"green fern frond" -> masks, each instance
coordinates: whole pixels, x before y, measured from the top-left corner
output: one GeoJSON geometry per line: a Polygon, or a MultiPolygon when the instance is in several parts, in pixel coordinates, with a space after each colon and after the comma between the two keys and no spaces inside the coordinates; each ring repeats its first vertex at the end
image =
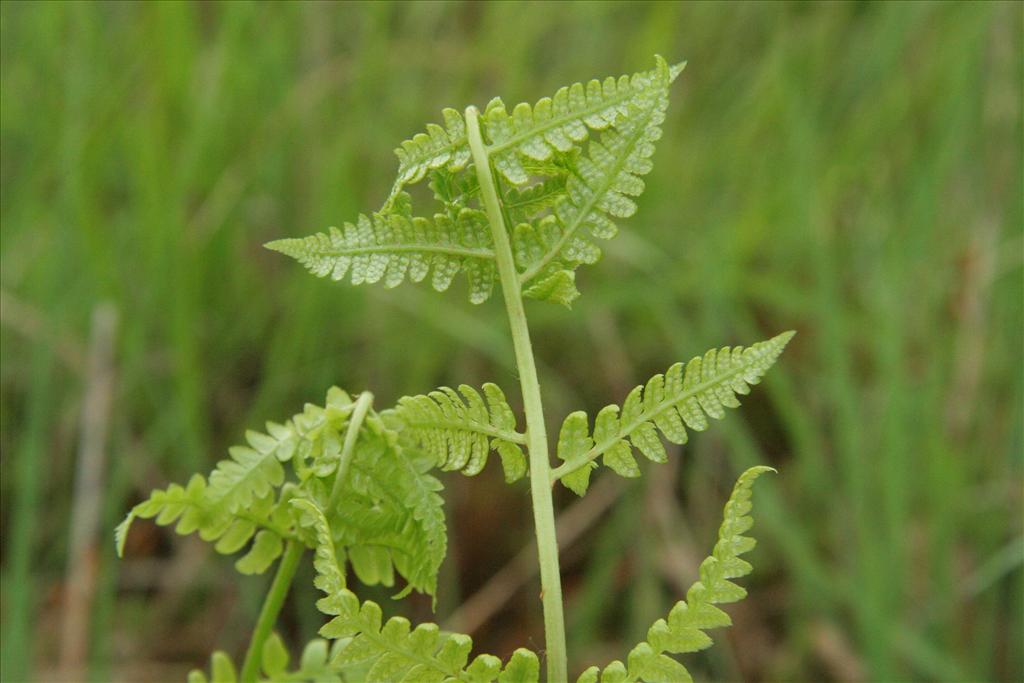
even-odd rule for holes
{"type": "Polygon", "coordinates": [[[566,187],[569,172],[568,168],[551,167],[547,172],[543,181],[524,187],[510,187],[504,196],[502,202],[512,224],[527,223],[534,218],[557,205],[566,195],[566,187]]]}
{"type": "MultiPolygon", "coordinates": [[[[348,394],[335,387],[328,392],[324,405],[309,404],[284,424],[268,423],[267,433],[247,432],[248,446],[232,448],[232,459],[220,462],[208,481],[196,474],[186,487],[173,485],[137,505],[114,533],[119,553],[133,519],[155,517],[159,525],[177,524],[178,534],[197,532],[204,540],[215,541],[218,552],[233,553],[251,541],[250,551],[235,564],[242,573],[260,573],[282,554],[284,540],[297,540],[310,547],[318,546],[315,536],[296,524],[290,500],[297,497],[307,499],[326,509],[354,403],[348,394]],[[297,481],[286,483],[282,460],[291,462],[297,481]]],[[[395,433],[386,429],[381,418],[370,410],[357,437],[348,475],[342,482],[339,503],[329,511],[338,536],[333,540],[364,584],[393,586],[396,572],[408,582],[404,592],[415,590],[435,595],[438,570],[448,548],[440,481],[429,474],[434,461],[416,449],[402,449],[395,433]]]]}
{"type": "MultiPolygon", "coordinates": [[[[361,600],[347,587],[347,567],[364,583],[394,586],[396,574],[406,582],[398,598],[414,590],[435,596],[439,569],[448,547],[438,468],[475,475],[483,469],[492,449],[499,453],[506,479],[514,482],[527,472],[523,448],[528,442],[535,460],[532,486],[545,622],[549,681],[565,681],[566,659],[557,548],[550,487],[556,480],[583,496],[599,459],[624,478],[640,476],[634,449],[656,463],[668,459],[663,440],[685,444],[689,429],[702,431],[759,382],[793,335],[791,331],[748,347],[724,347],[675,365],[629,393],[622,405],[602,408],[591,425],[586,412],[574,412],[563,421],[556,449],[562,465],[549,472],[542,403],[521,298],[528,297],[570,305],[578,296],[576,270],[601,258],[595,240],[615,237],[617,220],[634,215],[667,110],[669,86],[684,68],[655,57],[655,68],[632,75],[574,84],[533,105],[522,103],[510,109],[497,97],[484,110],[443,110],[444,126],[433,125],[396,149],[400,169],[381,210],[307,238],[278,240],[265,246],[293,257],[317,276],[392,287],[429,278],[435,290],[444,291],[464,272],[473,304],[489,300],[499,271],[520,372],[529,435],[518,430],[515,415],[498,386],[441,388],[420,396],[404,397],[394,409],[374,413],[372,393],[363,391],[356,400],[334,387],[323,406],[311,404],[282,424],[268,423],[265,433],[250,431],[209,476],[157,491],[133,509],[115,533],[119,554],[133,519],[143,516],[214,542],[219,553],[249,549],[236,565],[242,573],[262,572],[284,554],[257,623],[240,675],[248,683],[262,675],[273,681],[536,682],[540,677],[538,656],[518,649],[507,663],[486,653],[471,659],[472,641],[467,635],[442,633],[436,624],[413,625],[401,616],[385,620],[379,604],[361,600]],[[315,585],[323,594],[316,607],[331,617],[316,639],[307,646],[297,670],[289,670],[289,653],[272,628],[306,546],[314,550],[315,585]],[[407,185],[427,180],[437,205],[427,218],[414,217],[407,185]]],[[[706,630],[731,624],[729,616],[715,605],[741,600],[747,593],[733,581],[753,570],[740,556],[752,548],[751,487],[769,467],[746,470],[733,489],[712,555],[700,565],[700,578],[664,619],[659,619],[625,660],[583,672],[581,683],[690,682],[689,671],[669,655],[701,650],[712,644],[706,630]]],[[[227,683],[237,680],[235,665],[221,652],[211,659],[212,680],[227,683]]],[[[207,674],[194,671],[189,681],[205,683],[207,674]]]]}
{"type": "Polygon", "coordinates": [[[634,447],[653,462],[666,462],[667,455],[658,433],[674,444],[685,444],[688,438],[686,427],[700,432],[708,427],[707,415],[718,420],[725,416],[724,408],[735,408],[740,405],[735,394],[749,394],[750,385],[756,384],[772,365],[795,333],[790,331],[749,347],[711,349],[702,357],[695,357],[685,365],[678,363],[630,392],[621,408],[612,404],[598,412],[592,436],[589,431],[587,414],[581,411],[570,414],[563,423],[558,445],[558,456],[564,463],[552,471],[552,479],[561,479],[562,483],[581,496],[586,492],[596,458],[603,456],[604,464],[623,477],[639,477],[639,469],[632,453],[634,447]]]}
{"type": "Polygon", "coordinates": [[[265,680],[277,683],[291,682],[340,683],[344,679],[338,672],[332,671],[329,665],[330,653],[330,644],[324,639],[316,638],[307,643],[303,649],[297,670],[288,671],[290,655],[282,640],[276,633],[272,633],[264,643],[261,655],[261,667],[265,680]]]}
{"type": "Polygon", "coordinates": [[[209,494],[214,501],[222,501],[230,511],[247,508],[253,499],[281,486],[286,475],[281,463],[297,458],[293,465],[301,480],[310,475],[305,469],[308,462],[314,474],[326,476],[334,471],[341,448],[340,433],[344,430],[353,407],[352,399],[341,389],[333,386],[327,393],[324,406],[306,404],[303,411],[283,425],[272,422],[266,424],[266,433],[250,430],[246,432],[247,445],[230,447],[229,451],[230,459],[220,461],[209,477],[209,494]]]}
{"type": "Polygon", "coordinates": [[[568,153],[554,152],[550,161],[540,162],[524,157],[524,168],[529,175],[541,175],[545,179],[523,189],[511,188],[504,198],[509,219],[516,226],[512,231],[512,245],[525,296],[569,306],[579,296],[573,271],[581,265],[596,263],[602,251],[590,238],[611,239],[618,231],[613,219],[630,217],[636,210],[634,199],[646,188],[640,176],[650,173],[654,144],[661,136],[661,126],[668,103],[668,87],[684,66],[670,67],[659,57],[654,71],[635,75],[631,81],[637,84],[635,95],[621,104],[612,124],[597,139],[591,139],[584,154],[575,146],[568,153]],[[534,167],[538,163],[546,165],[542,170],[534,167]]]}
{"type": "Polygon", "coordinates": [[[238,677],[236,666],[228,654],[222,651],[216,651],[211,655],[210,672],[209,678],[202,670],[193,670],[188,674],[187,683],[237,683],[238,677]]]}
{"type": "Polygon", "coordinates": [[[335,386],[327,392],[324,407],[306,403],[304,411],[283,424],[266,422],[266,433],[250,430],[246,432],[247,445],[229,448],[230,459],[220,461],[210,476],[209,492],[212,499],[222,501],[231,511],[247,507],[254,496],[259,496],[274,488],[280,487],[284,480],[285,473],[281,463],[296,459],[293,464],[301,479],[307,478],[306,463],[312,462],[321,477],[333,471],[341,445],[336,433],[344,428],[353,404],[349,395],[335,386]],[[333,423],[334,430],[323,431],[329,423],[333,423]]]}
{"type": "Polygon", "coordinates": [[[345,644],[331,657],[330,668],[340,670],[356,664],[366,669],[365,681],[499,681],[507,683],[539,680],[539,661],[534,653],[523,649],[517,650],[503,671],[501,660],[491,655],[480,655],[469,662],[472,641],[467,635],[442,633],[436,624],[422,624],[413,629],[409,621],[399,616],[384,621],[380,607],[371,601],[360,602],[356,595],[344,587],[342,570],[332,540],[334,535],[325,516],[310,501],[298,500],[293,503],[308,516],[317,529],[317,541],[323,546],[317,548],[314,564],[317,574],[314,584],[326,595],[317,602],[317,608],[333,618],[319,630],[324,638],[345,639],[345,644]]]}
{"type": "Polygon", "coordinates": [[[447,551],[447,535],[442,499],[437,492],[443,488],[440,482],[429,474],[433,462],[412,450],[402,448],[383,437],[370,438],[357,452],[338,509],[330,511],[332,522],[337,521],[336,540],[344,545],[357,576],[366,584],[393,585],[390,575],[392,566],[409,583],[402,595],[413,589],[435,596],[438,571],[447,551]]]}
{"type": "Polygon", "coordinates": [[[313,561],[315,572],[314,585],[328,595],[336,594],[346,588],[345,574],[340,563],[329,524],[322,510],[312,501],[306,498],[296,498],[291,501],[292,506],[302,513],[298,519],[300,525],[312,528],[315,534],[314,557],[313,561]]]}
{"type": "MultiPolygon", "coordinates": [[[[297,670],[288,671],[290,656],[279,636],[272,633],[263,644],[261,660],[261,668],[263,676],[258,679],[263,683],[340,683],[348,679],[329,666],[330,654],[329,643],[323,639],[317,638],[310,641],[303,649],[297,670]]],[[[187,679],[188,683],[238,683],[238,674],[234,663],[227,654],[221,651],[216,651],[211,658],[209,678],[202,670],[194,670],[190,672],[187,679]]]]}
{"type": "MultiPolygon", "coordinates": [[[[521,157],[541,161],[549,159],[554,152],[565,152],[586,139],[589,130],[602,130],[616,123],[628,110],[629,105],[643,99],[657,86],[653,74],[661,70],[664,61],[659,56],[656,70],[617,78],[611,77],[561,88],[550,98],[544,98],[533,105],[520,102],[509,114],[500,98],[493,99],[486,109],[482,123],[488,143],[487,149],[497,168],[511,182],[522,185],[530,179],[521,157]]],[[[442,112],[444,125],[428,124],[427,130],[402,143],[395,151],[399,159],[399,167],[394,185],[384,206],[389,207],[404,187],[419,181],[431,170],[440,169],[456,172],[464,169],[470,160],[465,121],[458,111],[446,107],[442,112]]],[[[685,63],[663,68],[671,81],[680,73],[685,63]]]]}
{"type": "Polygon", "coordinates": [[[640,177],[650,172],[655,143],[661,136],[661,125],[668,102],[667,91],[671,78],[669,67],[659,59],[659,68],[645,81],[650,87],[643,98],[631,99],[615,126],[605,131],[598,140],[591,140],[586,154],[579,156],[567,180],[565,197],[555,205],[553,215],[556,220],[530,237],[541,242],[530,251],[541,251],[539,257],[522,263],[521,281],[528,282],[539,276],[548,275],[554,270],[573,269],[579,265],[593,263],[600,255],[600,250],[587,237],[610,239],[618,232],[613,218],[627,218],[635,213],[636,205],[632,198],[642,193],[646,186],[640,177]]]}
{"type": "Polygon", "coordinates": [[[401,143],[394,151],[400,161],[396,180],[386,203],[389,206],[405,186],[418,182],[432,169],[446,169],[450,171],[458,171],[464,169],[470,159],[465,122],[460,113],[453,109],[447,108],[442,111],[444,127],[434,124],[428,124],[426,133],[421,133],[401,143]]]}
{"type": "Polygon", "coordinates": [[[353,285],[383,281],[386,287],[395,287],[406,281],[421,282],[430,274],[433,289],[445,292],[459,272],[464,272],[468,280],[470,302],[481,303],[490,297],[496,275],[490,235],[484,212],[467,208],[460,211],[454,220],[445,214],[436,214],[432,220],[412,216],[410,196],[403,193],[394,198],[391,209],[374,214],[372,218],[360,214],[356,224],[346,223],[342,229],[336,228],[304,238],[291,238],[272,241],[265,247],[295,258],[315,276],[343,280],[347,275],[353,285]]]}
{"type": "Polygon", "coordinates": [[[427,452],[440,469],[461,471],[468,476],[474,476],[484,468],[491,448],[499,452],[507,482],[515,481],[526,473],[526,460],[520,447],[525,443],[525,436],[516,430],[516,420],[513,412],[500,388],[488,382],[482,386],[486,401],[475,388],[462,384],[457,391],[447,387],[443,387],[428,394],[401,398],[397,407],[383,415],[387,423],[417,446],[427,452]]]}
{"type": "Polygon", "coordinates": [[[164,490],[154,490],[147,500],[135,506],[114,532],[118,555],[122,555],[128,530],[136,518],[154,518],[157,524],[163,526],[175,525],[176,534],[186,535],[197,532],[204,541],[215,542],[214,548],[221,554],[233,554],[252,542],[249,552],[235,563],[239,571],[248,574],[262,573],[282,552],[282,540],[295,537],[290,529],[291,518],[286,508],[269,491],[258,497],[252,498],[244,510],[232,510],[222,501],[211,498],[206,480],[198,474],[192,477],[185,487],[174,483],[164,490]]]}
{"type": "MultiPolygon", "coordinates": [[[[436,493],[443,488],[440,482],[429,474],[433,464],[427,457],[415,451],[401,448],[389,433],[377,434],[370,431],[362,435],[336,505],[327,511],[328,494],[325,482],[313,481],[295,505],[315,506],[330,518],[333,532],[332,542],[342,563],[348,561],[361,581],[368,585],[394,586],[396,572],[406,580],[407,586],[398,596],[404,596],[414,589],[432,596],[436,593],[437,574],[447,551],[447,536],[442,498],[436,493]]],[[[315,536],[302,538],[311,546],[322,545],[315,536]]],[[[314,528],[308,518],[300,526],[314,528]]]]}
{"type": "Polygon", "coordinates": [[[746,597],[746,591],[730,580],[748,575],[753,567],[739,556],[755,548],[755,539],[742,535],[754,525],[750,515],[753,483],[763,473],[776,471],[771,467],[759,466],[748,469],[740,476],[724,509],[724,518],[712,554],[703,561],[699,570],[699,580],[689,589],[685,600],[677,602],[666,619],[657,620],[648,631],[647,640],[637,645],[629,654],[626,666],[619,661],[612,662],[602,671],[596,667],[589,668],[579,678],[577,683],[689,683],[693,679],[683,665],[664,653],[680,654],[700,651],[713,643],[705,630],[732,625],[730,616],[714,605],[736,602],[746,597]]]}
{"type": "Polygon", "coordinates": [[[498,97],[489,103],[483,115],[482,123],[487,142],[487,152],[497,170],[510,182],[516,185],[526,184],[530,177],[522,165],[521,157],[542,161],[548,159],[556,152],[566,152],[587,138],[588,130],[603,130],[617,125],[629,117],[631,106],[646,107],[647,101],[658,96],[671,80],[673,69],[657,56],[657,67],[653,70],[617,78],[609,77],[603,81],[591,80],[585,87],[581,82],[559,89],[552,98],[544,98],[532,106],[527,103],[516,104],[510,115],[498,97]]]}
{"type": "MultiPolygon", "coordinates": [[[[484,152],[503,180],[499,200],[509,225],[523,296],[569,305],[578,297],[574,272],[579,265],[594,263],[602,253],[590,238],[609,239],[618,231],[613,219],[629,217],[637,210],[633,199],[645,189],[641,177],[650,171],[654,144],[660,137],[669,86],[685,65],[670,66],[659,56],[653,69],[626,76],[573,84],[532,105],[521,102],[509,112],[499,97],[491,100],[480,120],[484,152]],[[600,137],[589,139],[592,131],[600,131],[600,137]]],[[[295,258],[315,275],[340,280],[348,277],[353,284],[382,282],[391,288],[408,280],[420,282],[430,275],[433,288],[444,292],[459,272],[467,273],[471,301],[478,304],[490,298],[497,272],[492,239],[481,205],[478,182],[470,164],[466,122],[456,110],[445,109],[443,126],[434,124],[398,148],[399,170],[393,189],[380,212],[309,237],[281,239],[265,246],[295,258]],[[428,177],[440,210],[429,219],[412,216],[411,200],[404,187],[428,177]]]]}
{"type": "Polygon", "coordinates": [[[221,501],[230,509],[239,509],[248,507],[254,499],[266,495],[272,490],[282,485],[284,481],[285,472],[278,457],[276,442],[272,439],[262,439],[266,436],[250,430],[246,435],[248,446],[232,446],[229,450],[230,459],[221,460],[210,476],[210,495],[214,500],[221,501]]]}

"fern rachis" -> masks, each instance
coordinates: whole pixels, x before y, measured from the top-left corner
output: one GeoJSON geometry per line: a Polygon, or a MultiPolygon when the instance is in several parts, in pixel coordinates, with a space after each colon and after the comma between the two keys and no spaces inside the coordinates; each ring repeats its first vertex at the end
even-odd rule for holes
{"type": "MultiPolygon", "coordinates": [[[[610,239],[619,231],[615,221],[635,214],[668,105],[669,87],[683,69],[658,57],[652,70],[562,88],[551,97],[509,108],[497,97],[484,109],[443,110],[444,126],[434,124],[396,149],[400,169],[381,209],[310,237],[280,239],[266,246],[294,258],[316,276],[389,287],[429,280],[434,290],[446,291],[459,273],[465,274],[471,303],[484,303],[500,283],[518,368],[526,428],[519,429],[514,411],[497,385],[447,387],[398,400],[393,407],[375,411],[371,394],[330,389],[322,405],[311,404],[282,423],[268,423],[265,432],[247,431],[245,445],[234,447],[207,478],[196,474],[186,486],[171,485],[133,508],[115,534],[119,554],[134,519],[150,518],[183,534],[196,533],[227,555],[249,548],[235,566],[244,573],[261,573],[281,558],[240,671],[223,652],[212,655],[213,681],[296,680],[532,682],[540,680],[540,658],[528,649],[517,649],[506,662],[485,653],[470,660],[471,638],[396,617],[385,620],[378,604],[360,600],[348,585],[349,570],[366,584],[403,585],[396,599],[414,590],[433,596],[448,541],[437,470],[477,475],[496,451],[509,484],[529,474],[540,566],[548,682],[567,681],[564,622],[551,486],[556,480],[584,496],[598,459],[623,477],[640,476],[634,449],[656,464],[668,458],[662,440],[685,444],[688,430],[701,431],[759,382],[793,335],[787,332],[749,347],[724,347],[675,365],[631,391],[622,405],[602,408],[592,426],[585,412],[575,411],[563,421],[556,449],[561,465],[551,468],[540,386],[523,303],[526,297],[569,305],[577,298],[576,269],[598,261],[601,251],[589,238],[610,239]],[[289,671],[287,650],[272,628],[305,549],[312,550],[318,609],[330,618],[304,652],[297,669],[289,671]],[[407,186],[427,180],[437,206],[426,216],[415,215],[407,186]]],[[[767,467],[742,473],[727,504],[718,543],[700,568],[701,579],[622,661],[584,671],[580,683],[690,680],[689,671],[665,653],[688,653],[712,644],[705,630],[730,624],[728,615],[714,605],[741,599],[746,593],[730,581],[752,569],[739,555],[750,550],[750,487],[767,467]]],[[[194,671],[189,681],[206,681],[205,673],[194,671]]]]}

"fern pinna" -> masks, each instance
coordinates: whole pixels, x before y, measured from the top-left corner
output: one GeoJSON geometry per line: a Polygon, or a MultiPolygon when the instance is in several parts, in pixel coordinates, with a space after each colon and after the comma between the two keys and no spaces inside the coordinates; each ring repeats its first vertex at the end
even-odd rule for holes
{"type": "MultiPolygon", "coordinates": [[[[794,333],[787,332],[752,345],[720,348],[671,367],[597,414],[592,426],[584,411],[565,417],[557,441],[558,467],[552,467],[537,374],[523,301],[531,298],[570,306],[579,295],[575,274],[580,265],[596,263],[602,253],[594,240],[615,237],[618,220],[634,215],[665,116],[670,86],[684,68],[657,57],[652,70],[562,88],[549,98],[509,108],[497,97],[483,109],[443,110],[442,119],[397,148],[398,176],[380,209],[311,237],[280,239],[266,246],[293,257],[316,275],[357,284],[423,282],[442,292],[462,273],[471,303],[484,303],[500,285],[517,363],[525,429],[498,385],[443,387],[377,411],[369,391],[353,396],[333,387],[322,405],[309,405],[286,421],[252,432],[208,475],[156,491],[132,509],[115,534],[119,554],[133,519],[150,518],[183,534],[196,533],[223,554],[243,553],[235,565],[242,574],[263,573],[277,561],[277,570],[241,666],[219,651],[210,659],[212,681],[540,681],[541,659],[528,649],[517,649],[506,661],[483,653],[471,658],[472,639],[398,617],[385,620],[378,604],[360,600],[348,585],[349,570],[365,585],[397,586],[397,598],[416,591],[433,596],[448,542],[437,470],[477,475],[496,451],[509,484],[529,474],[541,575],[547,681],[568,681],[563,610],[552,497],[556,481],[582,496],[599,461],[625,478],[641,475],[634,449],[656,464],[668,458],[662,439],[678,445],[735,406],[775,361],[794,333]],[[312,550],[319,609],[331,618],[290,669],[287,649],[272,629],[304,551],[312,550]],[[432,211],[417,216],[408,187],[426,181],[436,203],[432,211]]],[[[739,555],[751,550],[751,485],[768,467],[755,467],[742,474],[726,506],[718,542],[686,597],[621,661],[583,671],[579,682],[687,681],[691,674],[671,655],[709,647],[707,629],[729,625],[729,616],[714,605],[741,599],[746,593],[731,581],[752,569],[739,555]]],[[[189,680],[206,681],[208,675],[196,670],[189,680]]]]}

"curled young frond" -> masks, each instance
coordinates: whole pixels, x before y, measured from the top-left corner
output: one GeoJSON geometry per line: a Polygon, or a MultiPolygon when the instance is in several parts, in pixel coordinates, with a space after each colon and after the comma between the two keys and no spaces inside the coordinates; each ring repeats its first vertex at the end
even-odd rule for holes
{"type": "Polygon", "coordinates": [[[602,456],[605,465],[625,478],[639,476],[639,469],[632,453],[633,447],[653,462],[666,462],[667,455],[658,433],[674,444],[685,444],[688,438],[686,428],[701,432],[708,427],[707,416],[717,419],[725,418],[724,408],[737,408],[740,404],[735,395],[749,393],[750,385],[757,384],[776,360],[795,333],[790,331],[748,347],[713,349],[685,364],[678,363],[630,392],[621,409],[615,405],[607,406],[597,414],[592,435],[588,428],[588,416],[581,411],[570,414],[563,423],[558,445],[558,456],[564,463],[552,471],[552,479],[560,479],[564,485],[582,496],[587,490],[591,471],[596,465],[595,460],[602,456]]]}
{"type": "Polygon", "coordinates": [[[403,193],[395,198],[391,207],[370,217],[361,214],[356,222],[307,237],[282,239],[267,243],[266,247],[294,258],[316,276],[342,280],[347,276],[353,285],[382,282],[387,287],[395,287],[406,281],[421,282],[430,274],[432,287],[438,291],[446,291],[458,273],[465,272],[469,285],[471,303],[481,303],[490,297],[495,279],[494,255],[485,215],[480,210],[465,208],[453,218],[446,213],[438,213],[431,219],[412,216],[411,199],[403,193]]]}
{"type": "Polygon", "coordinates": [[[693,678],[683,665],[665,653],[680,654],[703,650],[713,643],[705,630],[732,625],[730,616],[714,605],[736,602],[746,597],[746,591],[731,580],[750,574],[753,567],[739,556],[755,548],[755,539],[742,535],[752,527],[752,484],[762,473],[776,470],[769,467],[759,466],[748,469],[740,476],[724,509],[724,517],[713,552],[700,565],[699,580],[690,587],[684,600],[677,602],[666,619],[657,620],[648,631],[647,640],[639,644],[630,652],[625,665],[620,661],[614,661],[603,669],[591,667],[580,676],[576,683],[689,683],[693,678]]]}
{"type": "Polygon", "coordinates": [[[525,443],[525,436],[516,430],[516,420],[513,412],[500,388],[488,382],[482,386],[486,402],[476,389],[464,384],[459,386],[458,392],[448,387],[443,387],[428,394],[401,398],[397,407],[383,415],[388,425],[399,431],[399,435],[426,451],[440,469],[461,471],[468,476],[476,475],[484,468],[490,449],[499,452],[507,481],[512,482],[523,476],[526,470],[526,460],[520,447],[525,443]]]}

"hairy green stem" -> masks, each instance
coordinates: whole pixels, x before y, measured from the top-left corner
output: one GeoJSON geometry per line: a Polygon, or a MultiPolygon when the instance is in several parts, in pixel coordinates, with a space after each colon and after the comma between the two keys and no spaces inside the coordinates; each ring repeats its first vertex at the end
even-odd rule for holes
{"type": "Polygon", "coordinates": [[[512,335],[515,355],[520,377],[526,421],[532,498],[542,591],[541,595],[545,626],[547,677],[549,683],[567,682],[567,668],[564,620],[558,550],[554,518],[548,447],[540,389],[519,282],[490,163],[480,132],[478,110],[471,106],[466,111],[467,134],[484,205],[488,216],[494,243],[495,258],[512,335]]]}
{"type": "Polygon", "coordinates": [[[373,402],[373,394],[364,390],[359,396],[352,411],[343,444],[335,479],[327,507],[327,514],[333,511],[339,501],[344,482],[353,457],[355,445],[363,422],[373,402]]]}
{"type": "Polygon", "coordinates": [[[305,547],[299,542],[291,540],[287,545],[268,593],[264,601],[243,662],[240,680],[244,683],[252,683],[257,680],[261,663],[263,646],[275,623],[289,589],[305,547]]]}

